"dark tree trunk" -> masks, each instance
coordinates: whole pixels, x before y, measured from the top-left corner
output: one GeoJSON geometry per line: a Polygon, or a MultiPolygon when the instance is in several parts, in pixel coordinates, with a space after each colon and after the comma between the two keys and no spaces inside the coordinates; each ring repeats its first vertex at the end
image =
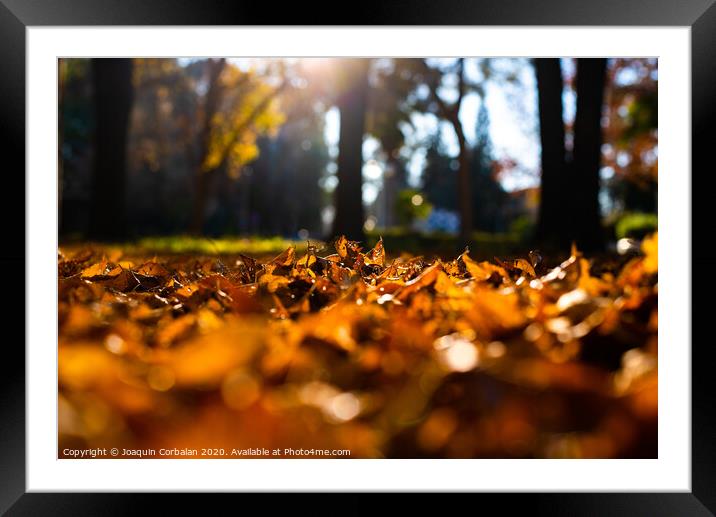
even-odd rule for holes
{"type": "Polygon", "coordinates": [[[565,157],[565,135],[562,100],[563,84],[559,59],[553,58],[539,58],[534,60],[537,79],[541,149],[541,196],[536,236],[537,242],[562,246],[569,244],[570,232],[565,222],[570,217],[565,213],[567,198],[570,195],[565,157]]]}
{"type": "Polygon", "coordinates": [[[458,99],[449,117],[459,143],[458,172],[458,205],[460,216],[460,237],[464,245],[468,244],[472,238],[473,221],[471,177],[470,153],[462,126],[459,117],[459,113],[465,93],[464,58],[460,58],[457,63],[458,67],[457,71],[458,79],[458,99]]]}
{"type": "Polygon", "coordinates": [[[58,190],[57,194],[58,206],[58,221],[59,233],[63,234],[63,216],[62,205],[64,185],[64,161],[62,148],[64,141],[65,109],[66,69],[67,65],[65,59],[59,59],[58,64],[58,155],[58,190]]]}
{"type": "Polygon", "coordinates": [[[212,120],[220,106],[222,94],[219,79],[227,61],[222,58],[217,60],[209,59],[207,63],[208,69],[208,88],[204,102],[202,126],[198,139],[200,147],[198,159],[195,165],[196,173],[193,210],[190,225],[190,233],[194,235],[202,235],[204,227],[207,201],[211,179],[215,174],[217,170],[204,170],[204,164],[210,149],[211,129],[212,120]]]}
{"type": "Polygon", "coordinates": [[[458,171],[458,201],[460,216],[460,236],[463,245],[469,244],[472,236],[473,222],[472,202],[471,169],[470,152],[459,119],[453,123],[458,139],[459,144],[458,171]]]}
{"type": "Polygon", "coordinates": [[[190,234],[197,236],[203,234],[204,225],[206,213],[207,200],[209,189],[209,181],[213,171],[206,171],[198,170],[196,174],[194,194],[194,201],[192,209],[192,216],[190,226],[190,234]]]}
{"type": "Polygon", "coordinates": [[[601,120],[606,72],[606,58],[579,58],[577,62],[577,106],[574,133],[572,207],[571,206],[572,235],[578,246],[585,251],[597,251],[604,247],[604,239],[598,195],[599,195],[602,136],[601,120]]]}
{"type": "Polygon", "coordinates": [[[346,82],[348,87],[338,99],[338,106],[340,113],[339,153],[337,161],[338,169],[338,182],[334,197],[335,215],[332,232],[333,237],[345,234],[348,239],[364,241],[365,237],[363,229],[364,217],[362,198],[362,148],[365,125],[368,83],[368,71],[370,59],[352,59],[349,66],[351,73],[346,82]]]}
{"type": "Polygon", "coordinates": [[[126,158],[129,118],[133,99],[132,76],[132,59],[101,58],[92,60],[92,75],[94,90],[95,127],[94,150],[94,159],[89,234],[91,238],[98,240],[120,240],[126,237],[126,211],[125,207],[126,187],[126,158]]]}

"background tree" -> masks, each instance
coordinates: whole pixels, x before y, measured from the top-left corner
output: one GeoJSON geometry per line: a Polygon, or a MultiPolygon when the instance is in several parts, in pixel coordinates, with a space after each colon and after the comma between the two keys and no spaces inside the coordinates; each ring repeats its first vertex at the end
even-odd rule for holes
{"type": "Polygon", "coordinates": [[[610,211],[614,213],[635,211],[649,213],[657,213],[658,172],[658,61],[653,58],[648,59],[616,58],[608,62],[605,107],[608,123],[604,131],[603,165],[607,170],[606,185],[611,203],[610,211]]]}
{"type": "MultiPolygon", "coordinates": [[[[485,173],[491,166],[488,146],[483,149],[473,149],[468,142],[460,113],[467,96],[473,94],[478,96],[484,106],[486,87],[489,81],[502,85],[515,85],[519,82],[516,73],[522,62],[518,60],[496,64],[493,59],[482,59],[471,62],[479,69],[479,75],[468,77],[466,58],[451,60],[398,59],[398,75],[412,78],[414,89],[407,98],[407,102],[415,111],[432,114],[439,120],[448,123],[455,135],[458,146],[458,155],[455,163],[457,174],[456,190],[457,206],[460,217],[460,240],[468,243],[472,237],[472,230],[478,221],[485,221],[485,210],[475,204],[487,199],[490,205],[494,206],[490,193],[500,196],[496,181],[491,173],[485,173]],[[472,161],[478,158],[480,162],[475,169],[472,161]],[[478,169],[483,172],[476,175],[478,169]],[[475,183],[481,184],[477,189],[475,183]]],[[[478,148],[487,144],[488,128],[478,128],[477,135],[483,134],[482,142],[477,144],[478,148]]],[[[482,114],[482,120],[488,124],[486,108],[482,114]]],[[[516,108],[520,99],[516,99],[516,108]]]]}
{"type": "Polygon", "coordinates": [[[366,132],[373,136],[379,141],[385,166],[382,181],[382,200],[385,204],[383,225],[387,227],[394,226],[400,222],[398,204],[399,193],[407,188],[407,173],[405,159],[400,155],[405,145],[405,128],[411,125],[412,108],[406,100],[415,86],[411,79],[400,73],[400,68],[393,59],[376,60],[370,88],[366,128],[366,132]]]}
{"type": "Polygon", "coordinates": [[[99,240],[119,240],[126,236],[126,218],[125,205],[126,183],[126,160],[128,125],[132,101],[132,59],[103,58],[92,60],[92,75],[94,90],[95,131],[94,136],[94,160],[89,233],[91,238],[99,240]]]}
{"type": "MultiPolygon", "coordinates": [[[[316,102],[314,92],[299,75],[295,80],[297,86],[282,96],[282,110],[285,114],[286,120],[275,137],[266,135],[258,138],[259,156],[254,162],[245,166],[237,185],[244,183],[248,185],[249,195],[241,198],[247,206],[246,210],[240,210],[238,228],[242,234],[280,235],[305,238],[305,233],[314,238],[323,238],[321,212],[328,200],[320,187],[320,183],[330,159],[324,135],[325,104],[316,102]]],[[[231,233],[230,220],[223,225],[214,227],[222,234],[231,233]]],[[[226,184],[225,192],[231,192],[226,184]]]]}
{"type": "Polygon", "coordinates": [[[261,134],[274,133],[284,120],[284,116],[279,110],[276,101],[277,97],[287,84],[283,78],[277,86],[269,85],[260,74],[253,70],[244,71],[222,58],[206,60],[206,72],[207,90],[201,110],[201,128],[198,138],[199,148],[193,213],[190,231],[195,234],[202,234],[206,211],[206,204],[211,182],[216,174],[222,171],[237,179],[242,166],[258,157],[257,136],[261,134]]]}
{"type": "Polygon", "coordinates": [[[559,245],[568,244],[569,236],[564,226],[565,216],[564,212],[569,194],[567,187],[569,183],[566,167],[565,132],[563,116],[563,80],[559,58],[540,58],[534,60],[537,81],[541,151],[541,196],[536,234],[537,241],[559,245]]]}
{"type": "Polygon", "coordinates": [[[226,58],[214,59],[206,59],[205,68],[207,87],[202,109],[199,114],[201,128],[198,135],[199,155],[196,165],[196,178],[192,216],[190,226],[190,233],[199,234],[203,231],[204,219],[206,215],[206,206],[209,184],[211,176],[216,169],[210,169],[205,166],[211,145],[212,135],[212,128],[215,118],[220,116],[219,109],[223,92],[222,86],[220,82],[221,75],[226,65],[226,58]]]}
{"type": "Polygon", "coordinates": [[[542,243],[563,246],[574,240],[583,249],[591,251],[601,249],[604,244],[604,239],[599,201],[602,130],[601,126],[606,66],[606,59],[580,58],[577,62],[576,92],[577,104],[574,125],[574,144],[571,158],[566,158],[562,104],[563,82],[559,59],[535,59],[538,85],[540,117],[540,137],[542,144],[542,174],[540,211],[537,236],[542,243]]]}
{"type": "Polygon", "coordinates": [[[602,139],[602,113],[606,72],[606,58],[578,58],[577,63],[577,107],[574,128],[574,140],[572,182],[573,187],[571,194],[572,207],[569,219],[572,227],[571,235],[581,248],[589,251],[601,249],[604,245],[604,232],[601,222],[601,214],[599,202],[600,174],[602,139]]]}
{"type": "MultiPolygon", "coordinates": [[[[508,196],[496,177],[496,170],[489,133],[489,116],[484,101],[478,111],[475,144],[470,148],[471,158],[471,183],[472,187],[473,223],[475,229],[487,232],[503,232],[507,226],[505,208],[508,202],[508,196]]],[[[430,141],[425,157],[425,164],[422,175],[422,190],[435,207],[444,210],[452,210],[457,204],[459,162],[449,156],[436,135],[430,141]]]]}
{"type": "Polygon", "coordinates": [[[470,163],[471,159],[469,146],[459,117],[460,107],[469,87],[465,74],[465,58],[458,58],[451,66],[444,69],[429,66],[425,60],[415,60],[419,67],[416,79],[428,86],[429,95],[425,104],[426,111],[432,112],[450,124],[455,133],[459,146],[457,179],[458,189],[457,197],[460,216],[460,237],[463,242],[469,242],[472,236],[473,220],[471,173],[470,163]],[[452,102],[447,102],[439,92],[445,74],[454,74],[456,85],[456,99],[452,102]]]}
{"type": "Polygon", "coordinates": [[[60,71],[62,88],[60,97],[58,133],[61,137],[59,144],[60,163],[58,180],[59,186],[58,198],[62,201],[59,207],[62,212],[59,216],[60,233],[64,235],[81,233],[86,235],[88,230],[90,197],[94,165],[92,160],[94,115],[93,88],[90,59],[61,59],[60,71]]]}
{"type": "Polygon", "coordinates": [[[362,197],[362,167],[363,163],[362,150],[367,106],[369,59],[348,59],[343,64],[343,71],[337,103],[340,115],[339,149],[337,163],[338,184],[334,195],[335,215],[332,231],[333,236],[344,235],[353,240],[364,240],[364,213],[362,197]]]}
{"type": "Polygon", "coordinates": [[[506,202],[506,193],[495,177],[495,171],[491,140],[489,134],[490,121],[486,104],[483,99],[478,112],[475,143],[471,151],[471,175],[473,214],[473,224],[475,229],[488,232],[504,231],[505,227],[501,211],[506,202]]]}
{"type": "Polygon", "coordinates": [[[67,60],[59,58],[58,63],[58,154],[58,187],[57,197],[58,205],[58,223],[61,228],[63,212],[62,207],[63,182],[64,174],[63,176],[64,163],[62,146],[65,141],[64,132],[64,120],[66,120],[66,116],[64,111],[65,107],[65,95],[67,79],[67,60]]]}
{"type": "Polygon", "coordinates": [[[132,209],[128,215],[131,228],[140,228],[148,234],[163,234],[185,232],[189,224],[196,157],[197,112],[198,106],[195,88],[199,62],[182,66],[176,59],[156,58],[134,59],[135,92],[129,139],[129,181],[128,190],[132,209]]]}
{"type": "Polygon", "coordinates": [[[430,139],[425,158],[425,165],[421,175],[422,189],[428,198],[436,208],[451,210],[457,205],[457,162],[448,155],[439,138],[436,134],[430,139]]]}

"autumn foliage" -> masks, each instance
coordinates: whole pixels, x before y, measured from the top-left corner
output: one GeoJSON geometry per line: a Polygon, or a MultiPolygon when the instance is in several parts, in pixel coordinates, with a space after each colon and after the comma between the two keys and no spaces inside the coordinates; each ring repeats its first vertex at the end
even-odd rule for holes
{"type": "Polygon", "coordinates": [[[402,256],[388,259],[381,242],[365,253],[358,244],[339,237],[334,254],[324,255],[315,245],[299,256],[292,247],[271,260],[259,261],[242,255],[205,257],[174,255],[155,257],[104,248],[65,249],[59,253],[59,456],[66,447],[171,448],[220,448],[226,458],[237,448],[348,449],[351,457],[657,457],[657,235],[652,236],[632,256],[591,261],[575,249],[560,265],[549,269],[538,252],[519,258],[476,262],[467,250],[453,261],[402,256]]]}

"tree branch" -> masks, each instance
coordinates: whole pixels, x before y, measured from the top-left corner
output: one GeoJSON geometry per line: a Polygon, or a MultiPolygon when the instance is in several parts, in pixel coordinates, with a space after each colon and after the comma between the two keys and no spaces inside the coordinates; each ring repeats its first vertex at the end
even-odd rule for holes
{"type": "MultiPolygon", "coordinates": [[[[426,83],[429,89],[431,98],[437,105],[441,115],[444,119],[454,124],[457,117],[462,99],[462,94],[460,94],[457,102],[451,105],[445,102],[439,95],[437,91],[438,85],[430,81],[426,80],[426,83]]],[[[423,73],[427,76],[435,72],[432,68],[428,66],[425,60],[418,60],[422,66],[423,73]]]]}
{"type": "Polygon", "coordinates": [[[288,80],[284,78],[281,84],[265,97],[261,102],[257,104],[246,119],[233,131],[233,135],[229,143],[224,150],[221,160],[216,168],[218,169],[225,165],[230,150],[235,144],[241,135],[268,106],[268,104],[284,90],[288,85],[288,80]]]}

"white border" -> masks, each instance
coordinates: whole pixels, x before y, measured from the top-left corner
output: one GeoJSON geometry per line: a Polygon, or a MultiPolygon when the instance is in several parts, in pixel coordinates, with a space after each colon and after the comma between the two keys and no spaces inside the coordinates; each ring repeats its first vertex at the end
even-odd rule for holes
{"type": "Polygon", "coordinates": [[[178,490],[222,491],[233,490],[462,490],[494,491],[665,490],[690,491],[690,434],[691,414],[690,381],[690,164],[690,28],[554,28],[548,27],[500,28],[256,28],[216,27],[205,28],[31,27],[27,29],[27,338],[27,491],[178,490]],[[659,56],[660,245],[659,460],[134,460],[56,460],[56,301],[52,287],[56,282],[57,181],[56,176],[56,60],[58,56],[227,56],[659,56]]]}

